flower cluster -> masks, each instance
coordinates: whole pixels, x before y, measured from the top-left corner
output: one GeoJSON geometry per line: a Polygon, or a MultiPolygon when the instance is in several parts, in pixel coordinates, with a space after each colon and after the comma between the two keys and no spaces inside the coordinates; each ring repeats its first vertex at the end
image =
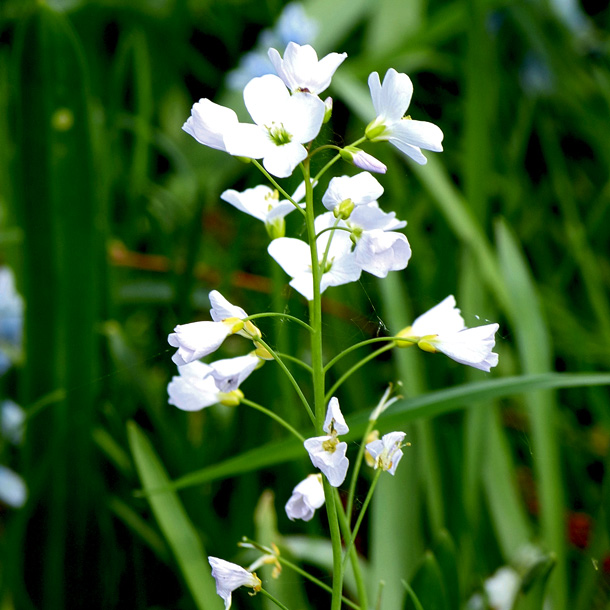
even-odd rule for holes
{"type": "MultiPolygon", "coordinates": [[[[304,367],[311,371],[315,400],[313,409],[283,361],[264,340],[251,318],[284,314],[262,313],[250,316],[215,291],[210,292],[211,320],[178,325],[167,339],[177,350],[172,359],[180,371],[168,385],[169,403],[186,411],[197,410],[216,403],[231,406],[244,403],[268,414],[298,437],[318,473],[311,474],[295,486],[284,508],[289,519],[309,521],[345,481],[350,467],[347,441],[339,439],[350,432],[336,396],[324,398],[324,376],[335,361],[323,366],[321,310],[321,293],[330,287],[356,282],[364,271],[380,278],[407,268],[413,252],[403,230],[407,223],[378,205],[385,190],[373,173],[385,174],[386,166],[359,146],[388,142],[419,165],[427,162],[422,150],[442,151],[443,132],[434,124],[405,116],[414,90],[409,77],[390,68],[382,80],[376,71],[369,76],[368,83],[375,114],[359,140],[342,147],[332,144],[315,147],[315,141],[332,114],[333,99],[319,97],[330,87],[333,76],[348,55],[333,52],[320,59],[312,46],[289,42],[283,55],[272,47],[267,54],[276,74],[257,75],[244,85],[243,98],[252,122],[241,123],[234,111],[205,98],[196,103],[182,129],[202,144],[252,162],[271,183],[240,191],[228,189],[220,197],[235,208],[263,222],[270,239],[268,253],[290,277],[289,285],[310,303],[310,325],[296,319],[311,332],[312,361],[304,367]],[[247,399],[239,388],[243,381],[268,359],[276,359],[292,382],[313,421],[318,435],[306,438],[276,414],[247,399]],[[254,350],[242,356],[209,363],[199,361],[217,350],[228,336],[237,334],[253,342],[254,350]],[[325,172],[340,159],[361,170],[358,174],[332,177],[320,198],[323,209],[316,215],[314,208],[314,191],[325,172]],[[286,216],[296,210],[305,222],[306,239],[286,236],[286,216]],[[320,151],[330,149],[337,154],[318,174],[312,174],[310,162],[320,151]],[[276,180],[291,176],[300,167],[304,180],[291,196],[276,180]]],[[[385,339],[391,347],[417,346],[428,353],[441,352],[458,362],[487,372],[499,362],[493,350],[497,323],[468,329],[451,295],[396,335],[385,339]]],[[[397,430],[381,436],[373,428],[378,417],[400,397],[390,398],[391,385],[369,418],[369,427],[352,472],[346,521],[350,522],[355,482],[363,459],[377,471],[355,527],[346,538],[346,553],[350,549],[379,476],[384,471],[394,475],[403,455],[406,433],[397,430]]],[[[210,556],[213,575],[226,608],[230,607],[232,590],[244,585],[261,591],[261,580],[250,570],[210,556]]],[[[333,554],[342,546],[334,544],[333,554]]]]}

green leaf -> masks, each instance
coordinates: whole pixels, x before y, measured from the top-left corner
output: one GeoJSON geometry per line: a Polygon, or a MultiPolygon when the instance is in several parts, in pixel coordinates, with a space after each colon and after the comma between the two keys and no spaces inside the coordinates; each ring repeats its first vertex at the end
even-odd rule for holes
{"type": "Polygon", "coordinates": [[[460,592],[458,570],[458,562],[457,553],[454,541],[450,535],[446,530],[442,530],[439,534],[433,549],[434,554],[437,559],[438,564],[441,571],[446,593],[447,603],[449,608],[456,610],[460,607],[460,592]]]}
{"type": "MultiPolygon", "coordinates": [[[[448,605],[445,586],[441,569],[434,555],[431,551],[427,551],[410,583],[414,594],[424,610],[449,610],[450,606],[448,605]]],[[[416,610],[419,608],[411,597],[407,597],[404,610],[416,610]]]]}
{"type": "Polygon", "coordinates": [[[169,479],[164,468],[149,441],[134,422],[129,422],[127,427],[130,446],[139,476],[145,490],[162,489],[166,491],[149,495],[149,503],[161,530],[171,548],[181,572],[197,606],[201,610],[222,609],[222,602],[216,593],[215,586],[202,544],[175,491],[169,490],[169,479]]]}

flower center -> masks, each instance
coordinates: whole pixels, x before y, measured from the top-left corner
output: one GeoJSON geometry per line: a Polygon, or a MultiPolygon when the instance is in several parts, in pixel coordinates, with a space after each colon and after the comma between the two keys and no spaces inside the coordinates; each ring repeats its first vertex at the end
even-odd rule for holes
{"type": "Polygon", "coordinates": [[[272,123],[271,127],[267,127],[269,138],[278,146],[290,143],[292,139],[292,135],[284,128],[283,124],[272,123]]]}

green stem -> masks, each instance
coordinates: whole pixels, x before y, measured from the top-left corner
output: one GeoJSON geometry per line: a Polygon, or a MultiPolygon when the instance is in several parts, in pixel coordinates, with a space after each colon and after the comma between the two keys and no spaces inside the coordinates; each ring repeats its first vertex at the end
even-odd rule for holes
{"type": "Polygon", "coordinates": [[[283,610],[290,610],[272,595],[267,591],[265,589],[261,588],[259,592],[263,595],[265,596],[278,606],[280,608],[283,610]]]}
{"type": "MultiPolygon", "coordinates": [[[[323,356],[322,318],[320,284],[321,272],[315,234],[314,210],[313,201],[313,189],[310,172],[310,162],[307,158],[301,165],[303,172],[306,190],[306,224],[311,256],[313,283],[313,299],[310,303],[310,321],[313,331],[311,335],[311,344],[316,432],[321,436],[324,432],[323,428],[325,417],[326,404],[324,386],[325,380],[323,356]]],[[[331,610],[340,610],[343,586],[343,574],[341,542],[341,538],[333,489],[323,477],[326,510],[328,518],[333,558],[333,586],[331,610]]]]}
{"type": "MultiPolygon", "coordinates": [[[[368,609],[368,597],[364,580],[362,573],[361,568],[356,549],[352,546],[349,552],[354,578],[356,582],[360,607],[364,609],[368,609]]],[[[348,519],[341,503],[338,490],[335,490],[335,500],[338,510],[339,522],[344,540],[349,540],[351,536],[348,519]]]]}
{"type": "Polygon", "coordinates": [[[351,523],[352,514],[356,485],[364,455],[365,452],[366,440],[372,431],[376,423],[376,419],[368,422],[369,423],[360,443],[359,449],[354,466],[353,466],[352,471],[348,496],[346,512],[348,523],[351,523]]]}
{"type": "Polygon", "coordinates": [[[349,353],[359,348],[373,343],[382,342],[397,342],[395,341],[408,342],[415,345],[416,341],[407,338],[394,336],[396,337],[377,337],[362,341],[347,348],[328,362],[323,369],[325,373],[340,360],[349,353]]]}
{"type": "Polygon", "coordinates": [[[306,439],[294,428],[280,416],[274,412],[246,398],[241,398],[240,403],[251,407],[268,416],[273,419],[285,428],[295,436],[303,443],[306,439]]]}
{"type": "Polygon", "coordinates": [[[345,373],[338,380],[331,388],[326,395],[325,400],[328,401],[334,394],[337,389],[355,372],[365,364],[372,360],[381,354],[393,348],[393,343],[382,347],[361,360],[353,366],[345,373]]]}
{"type": "Polygon", "coordinates": [[[310,332],[312,332],[311,326],[302,320],[296,317],[289,314],[284,313],[272,312],[265,312],[263,313],[254,314],[242,319],[244,321],[251,320],[259,318],[272,317],[278,317],[290,320],[299,324],[305,328],[310,332]]]}
{"type": "MultiPolygon", "coordinates": [[[[338,153],[320,170],[313,180],[314,183],[318,182],[319,180],[330,167],[336,163],[341,157],[338,153]]],[[[348,146],[356,146],[363,142],[368,138],[362,137],[348,146]]]]}
{"type": "Polygon", "coordinates": [[[376,486],[380,476],[383,471],[382,469],[377,469],[375,476],[370,487],[355,525],[350,539],[345,551],[345,560],[350,551],[357,536],[360,527],[369,504],[371,500],[376,486]]]}
{"type": "Polygon", "coordinates": [[[256,342],[266,349],[273,358],[275,360],[291,382],[314,424],[316,419],[312,410],[298,383],[277,353],[267,344],[261,339],[257,339],[256,342]]]}
{"type": "Polygon", "coordinates": [[[305,362],[296,357],[286,353],[281,352],[277,352],[278,356],[285,360],[288,360],[297,364],[303,368],[312,375],[313,371],[312,367],[305,362]]]}
{"type": "Polygon", "coordinates": [[[252,160],[252,162],[271,183],[287,200],[291,202],[300,213],[305,217],[305,212],[299,205],[277,182],[265,169],[257,160],[252,160]]]}

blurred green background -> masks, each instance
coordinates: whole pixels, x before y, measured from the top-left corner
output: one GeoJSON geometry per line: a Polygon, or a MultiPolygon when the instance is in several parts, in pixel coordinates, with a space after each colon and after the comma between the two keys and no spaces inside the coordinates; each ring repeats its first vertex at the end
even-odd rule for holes
{"type": "MultiPolygon", "coordinates": [[[[295,484],[311,470],[307,459],[277,426],[245,408],[214,407],[189,415],[167,405],[166,385],[175,372],[166,338],[176,324],[208,318],[207,292],[215,288],[250,314],[270,310],[306,316],[305,306],[268,255],[265,228],[219,200],[222,190],[247,188],[262,182],[254,168],[198,144],[180,129],[195,101],[207,97],[244,113],[240,92],[231,89],[228,74],[276,23],[286,3],[276,0],[58,0],[46,3],[6,0],[0,4],[0,264],[12,267],[25,304],[23,349],[10,355],[15,364],[0,377],[0,397],[16,400],[29,414],[22,444],[0,440],[0,461],[24,477],[29,493],[24,507],[0,507],[0,608],[219,608],[205,559],[206,553],[247,564],[251,559],[235,546],[243,535],[279,544],[285,553],[328,582],[329,558],[323,517],[308,524],[288,522],[283,507],[295,484]],[[168,479],[181,479],[181,492],[169,491],[168,479]],[[158,490],[147,499],[141,487],[158,490]]],[[[325,293],[327,359],[358,340],[396,332],[447,295],[455,294],[468,326],[498,320],[500,365],[489,376],[446,359],[404,350],[371,363],[338,391],[354,440],[389,381],[401,381],[404,398],[380,423],[382,430],[405,429],[412,444],[394,480],[383,476],[357,547],[365,560],[372,601],[382,578],[381,609],[410,608],[401,579],[410,582],[425,608],[461,608],[500,565],[539,565],[519,608],[541,608],[547,561],[554,561],[549,591],[552,610],[609,608],[610,592],[609,499],[610,267],[610,115],[609,12],[606,2],[459,0],[312,0],[302,4],[316,31],[312,41],[319,55],[333,51],[349,53],[330,86],[336,109],[323,134],[340,145],[357,139],[373,116],[366,80],[370,72],[394,68],[411,76],[416,90],[409,115],[437,123],[445,133],[444,151],[419,168],[383,144],[366,149],[388,165],[381,207],[408,221],[406,232],[414,253],[408,268],[379,281],[371,276],[325,293]]],[[[243,384],[244,393],[308,432],[308,420],[274,362],[243,384]]],[[[329,599],[287,572],[269,586],[291,609],[326,606],[329,599]]],[[[294,324],[264,321],[259,325],[274,346],[307,360],[306,339],[294,324]]],[[[235,593],[234,607],[268,607],[266,600],[235,593]]],[[[328,376],[330,385],[358,359],[350,355],[328,376]]],[[[221,357],[242,354],[243,344],[227,341],[221,357]]],[[[291,235],[302,232],[298,218],[288,218],[291,235]]]]}

